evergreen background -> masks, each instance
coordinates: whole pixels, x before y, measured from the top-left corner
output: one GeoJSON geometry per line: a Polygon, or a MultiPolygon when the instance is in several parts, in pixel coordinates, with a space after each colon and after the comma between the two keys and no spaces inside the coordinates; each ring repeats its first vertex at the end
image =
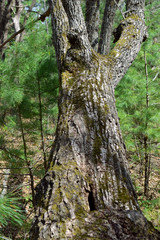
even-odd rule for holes
{"type": "MultiPolygon", "coordinates": [[[[17,42],[13,40],[5,47],[5,60],[0,62],[0,161],[1,165],[0,174],[0,227],[1,233],[7,237],[2,239],[12,236],[12,229],[21,229],[15,239],[27,238],[28,231],[34,209],[34,194],[33,189],[45,172],[51,146],[54,140],[54,135],[58,114],[58,75],[55,54],[52,44],[51,28],[50,19],[33,24],[33,20],[46,10],[45,1],[38,0],[26,21],[25,15],[29,7],[25,7],[21,15],[20,23],[27,26],[23,37],[23,41],[17,42]],[[6,233],[5,226],[10,227],[10,234],[6,233]]],[[[160,155],[160,110],[160,23],[159,19],[160,13],[160,7],[158,0],[152,1],[147,0],[145,13],[149,36],[147,40],[143,45],[136,59],[125,76],[116,89],[116,102],[121,125],[122,132],[125,143],[133,181],[139,198],[139,202],[146,217],[154,223],[155,227],[160,228],[160,182],[159,178],[160,174],[160,165],[159,161],[160,155]],[[149,184],[145,190],[145,183],[149,184]]],[[[121,11],[125,11],[124,4],[121,4],[116,14],[114,27],[116,27],[120,19],[122,19],[121,11]]],[[[23,6],[30,6],[33,1],[23,1],[23,6]]],[[[14,30],[11,26],[9,30],[9,36],[13,34],[14,30]]],[[[101,7],[101,14],[104,9],[104,3],[102,0],[101,7]]],[[[83,2],[83,10],[85,6],[83,2]]]]}

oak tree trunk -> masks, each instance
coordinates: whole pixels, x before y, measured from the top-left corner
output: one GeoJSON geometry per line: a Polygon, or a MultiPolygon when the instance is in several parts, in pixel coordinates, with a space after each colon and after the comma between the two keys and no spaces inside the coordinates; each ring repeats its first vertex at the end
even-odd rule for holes
{"type": "Polygon", "coordinates": [[[59,116],[55,142],[51,153],[50,162],[50,166],[45,176],[36,188],[36,197],[37,211],[31,231],[30,239],[76,239],[113,239],[117,240],[122,239],[158,239],[158,234],[146,220],[140,211],[135,192],[129,174],[125,152],[125,148],[123,143],[115,104],[114,89],[129,67],[139,51],[142,42],[146,34],[146,29],[143,19],[143,2],[135,1],[134,7],[127,17],[121,24],[118,30],[119,39],[116,46],[107,57],[99,55],[92,49],[88,38],[87,31],[79,0],[50,0],[50,7],[52,14],[53,38],[59,70],[60,84],[59,116]],[[136,8],[141,9],[138,16],[135,10],[136,8]]]}

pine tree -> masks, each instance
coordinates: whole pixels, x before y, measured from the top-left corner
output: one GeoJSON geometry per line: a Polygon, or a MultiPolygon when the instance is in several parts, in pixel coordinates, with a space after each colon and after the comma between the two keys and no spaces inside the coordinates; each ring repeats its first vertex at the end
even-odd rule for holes
{"type": "Polygon", "coordinates": [[[158,155],[158,143],[160,138],[159,127],[158,123],[160,118],[159,109],[159,87],[159,77],[160,55],[159,51],[160,43],[160,31],[159,22],[157,21],[159,13],[159,9],[156,6],[156,0],[146,6],[146,22],[148,26],[148,32],[149,36],[146,42],[142,46],[142,48],[135,61],[124,78],[119,85],[116,90],[117,102],[117,106],[119,113],[120,120],[123,134],[128,151],[132,153],[132,157],[137,159],[140,164],[140,174],[143,174],[144,169],[145,180],[144,185],[144,194],[148,197],[149,185],[149,178],[151,170],[151,162],[152,155],[158,155]],[[152,16],[154,11],[154,17],[152,16]]]}
{"type": "MultiPolygon", "coordinates": [[[[32,191],[32,196],[26,198],[28,201],[32,200],[34,206],[34,177],[40,177],[44,174],[43,159],[36,163],[34,155],[41,152],[39,143],[40,139],[40,126],[39,95],[41,96],[41,124],[43,124],[43,135],[45,139],[49,132],[52,136],[55,130],[49,131],[47,125],[55,126],[57,118],[58,76],[55,56],[51,42],[50,32],[46,33],[46,25],[36,25],[38,26],[28,25],[26,34],[23,37],[23,42],[11,42],[10,47],[6,49],[5,54],[6,56],[5,61],[0,63],[0,73],[1,77],[0,88],[0,107],[1,111],[0,118],[1,122],[0,131],[3,136],[0,143],[0,158],[4,165],[3,166],[9,170],[9,177],[5,187],[7,187],[7,192],[16,191],[18,196],[22,194],[23,182],[26,183],[25,177],[30,173],[30,184],[32,191]],[[35,145],[35,148],[30,149],[31,144],[35,145]],[[45,37],[45,41],[41,40],[45,37]]],[[[25,15],[22,12],[20,22],[23,25],[25,15]]],[[[33,12],[28,20],[28,21],[32,22],[33,12]]],[[[48,150],[42,149],[47,152],[44,154],[48,154],[48,150]]],[[[39,8],[43,7],[43,3],[39,8]]],[[[4,186],[1,186],[2,191],[4,186]]],[[[27,196],[23,195],[24,198],[27,196]]],[[[48,160],[48,155],[46,157],[48,160]]]]}

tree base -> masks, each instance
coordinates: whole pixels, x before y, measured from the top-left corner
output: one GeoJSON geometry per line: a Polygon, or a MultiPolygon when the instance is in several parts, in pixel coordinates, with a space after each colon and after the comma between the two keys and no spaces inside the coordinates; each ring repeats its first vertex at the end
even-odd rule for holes
{"type": "MultiPolygon", "coordinates": [[[[31,232],[30,239],[35,240],[43,240],[47,239],[58,240],[67,240],[71,239],[76,240],[88,240],[92,239],[99,240],[160,240],[160,232],[153,228],[152,223],[148,222],[140,211],[128,210],[127,211],[121,210],[117,210],[110,208],[102,210],[96,211],[91,211],[88,217],[72,220],[71,224],[72,228],[67,230],[65,236],[61,233],[63,237],[54,236],[54,233],[52,232],[49,233],[47,229],[47,236],[43,235],[43,237],[39,236],[39,227],[34,225],[37,225],[36,220],[33,226],[31,232]]],[[[48,229],[52,229],[51,225],[48,229]]],[[[61,222],[61,227],[63,224],[61,222]]]]}
{"type": "Polygon", "coordinates": [[[87,220],[87,224],[84,227],[86,233],[78,235],[74,238],[72,239],[86,239],[86,240],[90,239],[94,239],[101,240],[99,239],[112,240],[156,240],[160,239],[160,232],[159,232],[153,227],[152,223],[148,222],[141,212],[132,210],[124,211],[121,210],[119,211],[109,208],[107,209],[93,212],[87,220]]]}

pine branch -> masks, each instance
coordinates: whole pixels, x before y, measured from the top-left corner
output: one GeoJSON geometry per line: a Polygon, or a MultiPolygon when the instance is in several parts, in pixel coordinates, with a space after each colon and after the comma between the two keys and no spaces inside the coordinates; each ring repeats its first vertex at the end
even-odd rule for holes
{"type": "MultiPolygon", "coordinates": [[[[0,49],[1,49],[9,42],[17,36],[17,35],[21,33],[26,29],[27,25],[23,27],[18,31],[16,32],[4,42],[0,45],[0,49]]],[[[40,21],[44,22],[46,17],[48,17],[50,14],[50,8],[47,8],[49,9],[40,16],[40,17],[35,20],[34,20],[30,23],[28,24],[34,24],[39,21],[40,21]]]]}

